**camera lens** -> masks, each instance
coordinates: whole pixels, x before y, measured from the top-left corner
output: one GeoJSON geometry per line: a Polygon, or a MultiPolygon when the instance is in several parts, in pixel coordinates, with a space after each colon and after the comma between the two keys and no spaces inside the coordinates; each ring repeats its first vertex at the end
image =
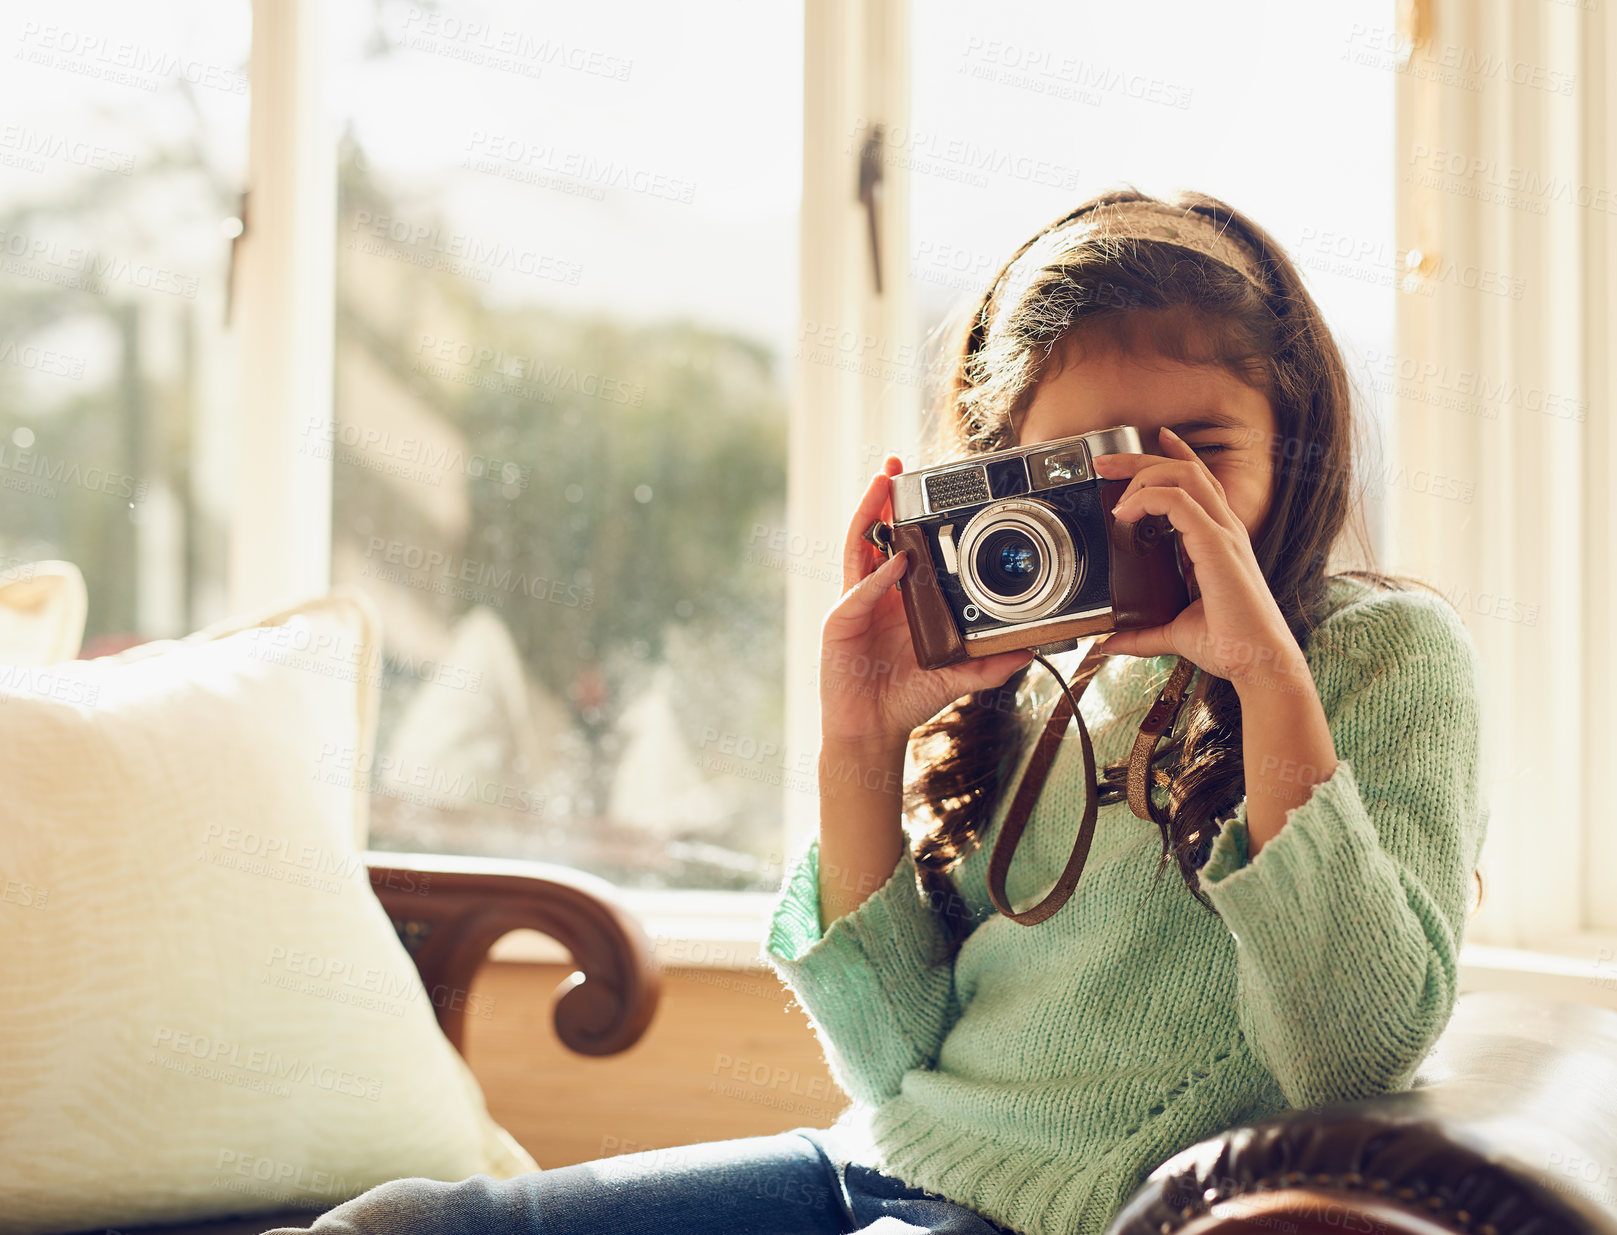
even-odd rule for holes
{"type": "Polygon", "coordinates": [[[1059,612],[1079,590],[1084,574],[1085,556],[1070,527],[1058,511],[1042,500],[1014,497],[990,503],[971,518],[957,538],[960,586],[972,604],[990,619],[1002,623],[1038,621],[1059,612]]]}
{"type": "Polygon", "coordinates": [[[1040,575],[1040,555],[1038,546],[1026,532],[1014,527],[996,529],[984,537],[977,551],[975,562],[977,578],[986,589],[1008,599],[1022,595],[1035,585],[1040,575]]]}

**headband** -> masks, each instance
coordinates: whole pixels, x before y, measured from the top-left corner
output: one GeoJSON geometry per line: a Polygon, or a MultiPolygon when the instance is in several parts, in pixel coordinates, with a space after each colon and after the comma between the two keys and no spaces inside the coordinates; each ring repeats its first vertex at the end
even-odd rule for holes
{"type": "MultiPolygon", "coordinates": [[[[1153,201],[1129,201],[1099,205],[1057,222],[1012,264],[1029,273],[1053,262],[1078,244],[1095,239],[1138,239],[1171,243],[1195,251],[1239,271],[1262,292],[1264,285],[1259,255],[1233,231],[1200,212],[1153,201]]],[[[1005,273],[1013,281],[1015,277],[1009,268],[1005,273]]]]}

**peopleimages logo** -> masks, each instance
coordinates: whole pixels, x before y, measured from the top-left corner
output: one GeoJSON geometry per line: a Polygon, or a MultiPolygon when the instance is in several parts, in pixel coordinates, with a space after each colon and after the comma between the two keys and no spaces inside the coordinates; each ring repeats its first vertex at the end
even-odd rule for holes
{"type": "Polygon", "coordinates": [[[20,344],[13,339],[0,340],[0,363],[29,371],[76,380],[82,378],[86,364],[84,357],[40,347],[26,342],[20,344]]]}
{"type": "Polygon", "coordinates": [[[150,1044],[148,1060],[179,1072],[211,1080],[258,1089],[286,1097],[290,1092],[288,1083],[308,1085],[316,1089],[379,1101],[383,1081],[345,1068],[284,1055],[275,1050],[212,1037],[167,1026],[157,1026],[150,1044]]]}
{"type": "Polygon", "coordinates": [[[375,426],[310,417],[304,424],[299,451],[354,466],[382,471],[433,484],[439,483],[445,474],[457,473],[468,478],[525,489],[531,477],[531,466],[460,449],[422,437],[402,436],[375,426]]]}
{"type": "Polygon", "coordinates": [[[540,815],[546,810],[546,795],[529,787],[504,783],[461,769],[450,770],[427,762],[383,754],[367,755],[349,746],[323,744],[314,774],[315,780],[343,787],[365,786],[375,795],[392,797],[424,805],[449,800],[477,803],[520,814],[540,815]]]}
{"type": "Polygon", "coordinates": [[[430,255],[458,259],[474,266],[505,270],[530,277],[576,285],[582,277],[582,265],[561,257],[515,246],[503,241],[484,239],[462,232],[445,232],[435,225],[359,209],[353,216],[352,230],[405,248],[424,251],[422,257],[430,255]]]}
{"type": "Polygon", "coordinates": [[[857,117],[849,136],[849,153],[857,152],[868,138],[875,134],[883,162],[921,173],[959,181],[979,187],[987,187],[991,176],[1070,191],[1077,189],[1080,171],[1075,167],[992,145],[983,145],[962,136],[911,126],[883,125],[877,131],[865,117],[857,117]]]}
{"type": "Polygon", "coordinates": [[[66,138],[59,134],[39,130],[24,124],[8,124],[0,128],[0,150],[9,151],[27,161],[31,170],[41,171],[46,160],[132,176],[135,161],[133,155],[81,140],[66,138]]]}
{"type": "Polygon", "coordinates": [[[1535,169],[1504,163],[1497,159],[1417,143],[1412,146],[1408,162],[1412,170],[1405,178],[1424,187],[1445,188],[1455,194],[1501,204],[1533,209],[1533,213],[1544,213],[1548,202],[1560,202],[1603,213],[1617,214],[1617,192],[1608,186],[1596,185],[1535,169]]]}
{"type": "Polygon", "coordinates": [[[457,557],[438,549],[419,546],[403,541],[374,535],[368,538],[364,554],[367,561],[362,574],[408,584],[414,575],[424,577],[433,591],[477,589],[466,596],[476,603],[500,603],[500,596],[520,596],[585,610],[593,607],[594,590],[588,586],[527,572],[509,564],[457,557]]]}
{"type": "Polygon", "coordinates": [[[621,189],[688,205],[694,200],[696,183],[660,172],[542,143],[474,128],[468,137],[465,167],[521,179],[527,176],[555,175],[592,190],[621,189]]]}
{"type": "Polygon", "coordinates": [[[98,702],[100,688],[98,684],[81,680],[71,675],[31,666],[0,666],[0,702],[4,702],[5,697],[30,696],[73,706],[92,707],[98,702]]]}
{"type": "Polygon", "coordinates": [[[1365,367],[1382,393],[1397,393],[1401,397],[1493,419],[1504,409],[1581,422],[1587,419],[1589,401],[1504,377],[1492,377],[1475,370],[1456,368],[1430,360],[1369,349],[1364,354],[1365,367]]]}
{"type": "Polygon", "coordinates": [[[416,349],[417,368],[446,378],[454,371],[447,366],[469,370],[483,376],[523,383],[535,391],[542,389],[551,394],[577,394],[610,402],[637,407],[644,403],[646,390],[644,383],[628,381],[527,355],[458,339],[422,333],[416,349]]]}
{"type": "Polygon", "coordinates": [[[358,1178],[352,1180],[327,1170],[221,1148],[212,1184],[215,1189],[283,1200],[291,1194],[312,1194],[339,1198],[358,1194],[365,1189],[366,1181],[358,1178]]]}
{"type": "Polygon", "coordinates": [[[26,21],[22,26],[16,58],[155,93],[166,79],[181,78],[190,84],[237,95],[247,94],[248,82],[245,72],[99,33],[87,33],[64,26],[26,21]]]}
{"type": "Polygon", "coordinates": [[[23,233],[0,231],[0,258],[6,273],[103,294],[107,283],[121,283],[132,288],[196,299],[199,279],[164,267],[117,256],[98,253],[84,246],[68,245],[23,233]]]}
{"type": "Polygon", "coordinates": [[[1024,44],[970,37],[964,54],[962,70],[971,76],[1029,89],[1037,93],[1094,104],[1106,93],[1181,110],[1189,109],[1193,95],[1192,89],[1165,80],[1084,59],[1044,44],[1024,44]]]}
{"type": "Polygon", "coordinates": [[[538,38],[524,31],[506,28],[488,22],[472,21],[424,7],[412,6],[405,20],[400,39],[412,48],[536,77],[545,66],[627,82],[635,61],[550,37],[538,38]]]}

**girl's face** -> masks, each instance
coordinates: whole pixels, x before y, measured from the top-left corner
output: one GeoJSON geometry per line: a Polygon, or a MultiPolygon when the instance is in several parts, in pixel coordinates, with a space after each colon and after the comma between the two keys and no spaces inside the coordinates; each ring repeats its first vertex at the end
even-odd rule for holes
{"type": "Polygon", "coordinates": [[[1071,333],[1059,341],[1018,422],[1018,444],[1024,446],[1127,424],[1137,427],[1145,453],[1164,454],[1157,442],[1157,430],[1166,425],[1189,444],[1223,487],[1230,508],[1257,542],[1269,510],[1275,481],[1270,445],[1276,441],[1277,419],[1268,397],[1221,366],[1186,364],[1152,352],[1128,352],[1105,339],[1081,348],[1071,333]]]}

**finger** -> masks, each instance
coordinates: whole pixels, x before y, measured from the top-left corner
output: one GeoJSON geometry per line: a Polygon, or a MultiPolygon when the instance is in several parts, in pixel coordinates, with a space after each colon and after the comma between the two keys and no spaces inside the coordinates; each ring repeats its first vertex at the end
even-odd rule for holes
{"type": "Polygon", "coordinates": [[[1154,486],[1140,490],[1114,510],[1114,518],[1133,523],[1146,515],[1166,515],[1179,536],[1191,561],[1199,565],[1217,555],[1233,552],[1235,532],[1219,524],[1191,494],[1176,486],[1154,486]]]}
{"type": "Polygon", "coordinates": [[[1118,479],[1131,478],[1147,468],[1160,465],[1166,460],[1189,462],[1205,473],[1209,481],[1222,492],[1223,486],[1194,449],[1165,427],[1159,431],[1159,444],[1164,452],[1160,454],[1134,453],[1105,454],[1093,456],[1091,461],[1096,474],[1106,479],[1118,479]]]}
{"type": "Polygon", "coordinates": [[[1106,642],[1107,651],[1130,656],[1146,658],[1176,653],[1167,636],[1167,626],[1113,632],[1106,642]]]}
{"type": "MultiPolygon", "coordinates": [[[[1186,467],[1186,459],[1155,454],[1112,454],[1095,456],[1092,461],[1096,474],[1107,480],[1125,480],[1129,482],[1124,491],[1125,496],[1134,488],[1142,476],[1153,476],[1151,483],[1164,483],[1161,477],[1165,475],[1188,478],[1195,474],[1194,469],[1186,467]],[[1164,467],[1169,471],[1160,472],[1164,467]]],[[[1207,473],[1208,480],[1216,485],[1216,478],[1207,473]]]]}
{"type": "Polygon", "coordinates": [[[888,475],[884,472],[873,475],[857,506],[846,534],[843,559],[843,591],[845,592],[867,576],[871,568],[871,555],[877,552],[863,537],[863,532],[880,514],[887,500],[890,481],[888,475]]]}
{"type": "Polygon", "coordinates": [[[1024,649],[969,661],[957,667],[957,679],[960,684],[960,694],[996,688],[1004,684],[1013,673],[1031,663],[1033,658],[1031,649],[1024,649]]]}
{"type": "Polygon", "coordinates": [[[1182,458],[1170,461],[1157,461],[1155,467],[1147,467],[1130,480],[1112,508],[1112,518],[1124,517],[1124,522],[1132,521],[1134,514],[1127,514],[1130,498],[1146,488],[1169,487],[1180,488],[1198,501],[1215,522],[1231,532],[1244,525],[1232,510],[1221,486],[1205,467],[1197,467],[1182,458]],[[1124,509],[1126,516],[1119,516],[1118,509],[1124,509]]]}
{"type": "MultiPolygon", "coordinates": [[[[933,712],[945,702],[983,691],[989,691],[1002,687],[1014,673],[1030,664],[1033,658],[1030,650],[1019,650],[979,659],[971,659],[952,665],[929,670],[924,669],[901,689],[904,695],[915,700],[926,699],[933,712]]],[[[994,705],[1010,707],[1011,703],[1003,702],[994,705]]]]}
{"type": "Polygon", "coordinates": [[[880,517],[891,525],[894,519],[893,500],[896,487],[890,481],[903,471],[903,464],[897,455],[889,455],[884,461],[882,472],[888,477],[887,496],[880,513],[880,517]]]}
{"type": "Polygon", "coordinates": [[[1171,457],[1176,457],[1191,463],[1210,483],[1222,497],[1226,497],[1223,485],[1197,451],[1170,429],[1165,426],[1159,430],[1159,446],[1171,457]]]}
{"type": "Polygon", "coordinates": [[[1096,474],[1106,479],[1120,479],[1133,476],[1139,470],[1162,461],[1162,456],[1140,453],[1117,453],[1092,456],[1091,463],[1096,474]]]}
{"type": "Polygon", "coordinates": [[[829,613],[826,620],[826,633],[837,635],[848,629],[863,629],[869,615],[881,598],[904,574],[908,558],[907,551],[900,551],[891,558],[883,560],[878,566],[846,592],[829,613]]]}

